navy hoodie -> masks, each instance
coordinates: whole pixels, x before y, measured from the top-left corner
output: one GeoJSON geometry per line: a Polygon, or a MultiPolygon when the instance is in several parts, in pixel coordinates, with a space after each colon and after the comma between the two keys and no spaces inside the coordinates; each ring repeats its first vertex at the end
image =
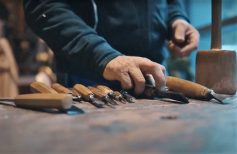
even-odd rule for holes
{"type": "Polygon", "coordinates": [[[165,42],[170,36],[171,33],[170,26],[175,19],[180,18],[188,20],[182,4],[182,0],[24,0],[24,6],[26,21],[33,31],[45,41],[54,52],[57,64],[57,72],[61,83],[65,85],[71,86],[79,81],[79,79],[84,79],[99,82],[103,80],[102,75],[104,69],[107,63],[114,58],[120,55],[129,55],[146,57],[156,62],[161,63],[164,57],[162,52],[165,42]]]}

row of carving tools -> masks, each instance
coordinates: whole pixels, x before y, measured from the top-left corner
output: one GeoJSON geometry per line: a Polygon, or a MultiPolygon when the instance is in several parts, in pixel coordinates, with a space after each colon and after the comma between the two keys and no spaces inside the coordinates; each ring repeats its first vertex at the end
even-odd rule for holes
{"type": "MultiPolygon", "coordinates": [[[[80,102],[85,101],[90,103],[98,108],[101,108],[105,106],[109,106],[114,108],[119,102],[124,103],[133,103],[137,100],[132,96],[130,95],[131,93],[123,90],[119,92],[111,90],[110,88],[102,85],[98,85],[93,87],[87,87],[81,84],[77,84],[72,88],[70,89],[56,83],[50,87],[42,83],[34,82],[30,85],[33,91],[38,92],[33,94],[29,94],[19,95],[14,98],[0,98],[0,104],[7,104],[4,102],[12,102],[14,106],[33,109],[51,109],[53,108],[61,110],[70,109],[75,101],[79,101],[80,102]]],[[[185,104],[189,103],[188,98],[192,98],[202,100],[208,100],[215,99],[217,103],[224,104],[223,101],[218,98],[214,91],[208,88],[196,83],[181,79],[173,77],[168,76],[166,79],[166,88],[162,89],[158,89],[152,84],[148,82],[142,95],[140,95],[144,98],[148,98],[155,99],[153,98],[166,99],[171,99],[180,104],[185,104]]],[[[12,105],[11,103],[6,105],[12,105]]]]}
{"type": "Polygon", "coordinates": [[[56,93],[65,94],[69,94],[71,95],[73,100],[79,102],[85,101],[89,103],[98,108],[102,108],[106,106],[105,105],[113,108],[116,105],[118,105],[118,102],[123,103],[135,103],[135,98],[129,94],[125,91],[114,91],[108,87],[103,85],[98,85],[93,87],[91,86],[87,87],[81,84],[75,84],[72,89],[67,88],[62,85],[58,83],[55,83],[50,87],[40,82],[34,82],[30,85],[33,92],[42,93],[58,94],[56,93]]]}

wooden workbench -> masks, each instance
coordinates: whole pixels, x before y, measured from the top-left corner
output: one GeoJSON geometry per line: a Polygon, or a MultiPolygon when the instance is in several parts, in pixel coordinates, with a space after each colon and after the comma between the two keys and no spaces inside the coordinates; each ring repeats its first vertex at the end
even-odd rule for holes
{"type": "Polygon", "coordinates": [[[97,109],[86,103],[76,104],[73,110],[67,114],[63,113],[34,111],[12,107],[13,106],[0,105],[0,153],[6,154],[11,153],[76,153],[80,152],[95,153],[146,153],[150,152],[171,153],[237,153],[237,97],[225,99],[226,105],[222,105],[211,102],[192,100],[190,104],[183,105],[155,100],[139,100],[133,104],[120,104],[114,109],[109,108],[97,109]]]}

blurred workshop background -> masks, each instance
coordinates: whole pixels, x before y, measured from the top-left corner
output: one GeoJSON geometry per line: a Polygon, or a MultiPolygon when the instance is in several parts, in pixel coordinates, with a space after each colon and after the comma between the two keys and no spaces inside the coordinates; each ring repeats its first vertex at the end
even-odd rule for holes
{"type": "MultiPolygon", "coordinates": [[[[0,96],[13,96],[17,93],[26,93],[30,91],[29,86],[30,83],[35,80],[43,82],[49,85],[57,80],[54,73],[55,69],[53,53],[44,42],[34,35],[25,23],[22,5],[22,0],[0,0],[0,39],[4,37],[8,42],[0,41],[0,96]],[[11,47],[6,50],[8,54],[4,53],[3,47],[4,49],[7,43],[11,47]],[[2,23],[6,23],[4,27],[2,25],[2,23]],[[6,93],[6,91],[11,91],[11,93],[6,93]]],[[[184,0],[185,6],[191,22],[200,32],[200,44],[198,50],[210,49],[211,12],[211,0],[184,0]]],[[[223,48],[237,50],[237,0],[224,0],[222,8],[223,8],[222,17],[223,21],[222,34],[222,40],[223,48]]],[[[188,58],[178,59],[171,57],[167,54],[167,59],[165,64],[169,74],[175,76],[194,81],[195,77],[195,61],[196,53],[191,54],[188,58]]]]}

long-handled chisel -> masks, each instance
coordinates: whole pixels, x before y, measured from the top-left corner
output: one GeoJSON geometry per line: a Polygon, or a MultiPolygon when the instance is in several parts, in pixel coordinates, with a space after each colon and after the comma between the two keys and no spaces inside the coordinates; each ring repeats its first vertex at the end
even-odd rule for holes
{"type": "Polygon", "coordinates": [[[199,84],[189,81],[175,77],[168,76],[166,79],[166,84],[169,90],[182,93],[186,96],[192,98],[204,100],[209,100],[214,99],[218,101],[219,103],[223,104],[223,102],[215,96],[216,94],[213,90],[199,84]]]}
{"type": "Polygon", "coordinates": [[[70,109],[72,105],[72,98],[70,95],[64,94],[51,94],[47,93],[43,94],[39,93],[40,94],[27,94],[19,95],[14,98],[0,98],[1,104],[15,105],[15,106],[24,108],[33,109],[56,109],[63,110],[70,109]],[[4,103],[5,102],[14,102],[14,104],[4,103]]]}

